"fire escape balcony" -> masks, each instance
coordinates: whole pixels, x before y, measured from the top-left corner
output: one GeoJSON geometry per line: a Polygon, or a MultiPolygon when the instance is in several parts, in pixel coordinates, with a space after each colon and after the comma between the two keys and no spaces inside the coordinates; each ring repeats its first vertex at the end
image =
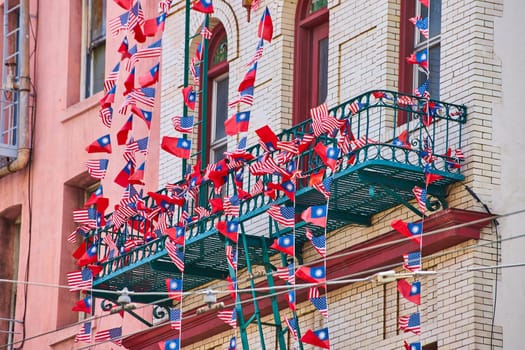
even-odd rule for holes
{"type": "MultiPolygon", "coordinates": [[[[339,155],[338,164],[334,171],[328,208],[327,233],[348,225],[371,225],[373,215],[403,204],[420,216],[412,191],[415,186],[425,188],[425,173],[439,174],[439,178],[427,187],[427,211],[447,208],[446,194],[447,186],[464,179],[460,171],[461,157],[456,158],[449,152],[461,148],[462,127],[466,120],[466,107],[384,90],[377,90],[364,93],[329,110],[330,115],[348,120],[347,126],[355,138],[350,153],[339,155]],[[424,156],[435,158],[428,166],[424,156]]],[[[166,236],[161,236],[116,257],[104,260],[108,249],[102,239],[97,240],[103,269],[93,283],[95,290],[117,291],[125,287],[135,292],[166,292],[165,278],[180,278],[181,274],[171,261],[165,248],[166,236]]],[[[223,280],[230,274],[225,254],[225,237],[215,230],[215,222],[227,220],[223,212],[218,212],[206,218],[190,222],[186,229],[184,291],[196,288],[214,280],[223,280]]],[[[270,205],[294,205],[285,194],[279,192],[275,200],[262,194],[241,201],[239,223],[238,268],[242,269],[250,265],[267,264],[269,257],[280,252],[269,248],[275,237],[292,232],[292,228],[283,228],[267,216],[266,212],[270,205]]],[[[295,203],[296,215],[309,206],[325,204],[326,200],[322,194],[308,185],[308,176],[325,167],[321,159],[314,151],[314,144],[321,142],[326,145],[336,145],[337,139],[325,134],[316,138],[310,146],[295,158],[298,167],[306,177],[297,181],[295,203]]],[[[144,238],[144,233],[136,230],[139,217],[133,217],[116,232],[111,228],[102,228],[92,234],[111,235],[118,246],[128,239],[144,238]]],[[[296,257],[301,261],[302,245],[307,240],[305,232],[308,227],[315,235],[324,234],[324,229],[295,219],[296,257]]],[[[290,141],[312,133],[311,119],[282,131],[277,137],[282,141],[290,141]]],[[[244,185],[246,192],[262,177],[266,183],[283,181],[276,175],[254,176],[245,170],[244,185]]],[[[137,303],[162,304],[163,296],[148,294],[132,296],[137,303]]],[[[233,174],[230,170],[229,181],[221,195],[228,196],[234,195],[233,174]]],[[[199,193],[213,195],[213,185],[209,182],[203,182],[199,193]]],[[[262,146],[256,145],[246,150],[256,158],[263,154],[262,146]]],[[[93,296],[115,301],[115,294],[98,291],[93,296]]],[[[171,223],[179,222],[182,210],[176,207],[171,223]]],[[[199,206],[208,207],[208,198],[200,198],[199,206]]],[[[150,198],[145,198],[145,203],[152,208],[156,205],[150,198]]],[[[160,192],[166,194],[168,190],[164,189],[160,192]]],[[[189,214],[194,215],[190,206],[189,214]]]]}

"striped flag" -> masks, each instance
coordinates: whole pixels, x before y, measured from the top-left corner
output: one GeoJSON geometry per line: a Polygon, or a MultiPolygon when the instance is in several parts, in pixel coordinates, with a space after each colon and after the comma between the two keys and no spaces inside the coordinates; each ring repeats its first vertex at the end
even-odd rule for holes
{"type": "Polygon", "coordinates": [[[313,236],[312,232],[307,228],[306,231],[306,236],[311,242],[314,248],[323,258],[326,257],[326,238],[324,234],[320,236],[313,236]]]}
{"type": "Polygon", "coordinates": [[[285,267],[278,267],[276,271],[276,272],[273,273],[274,276],[287,281],[287,282],[291,284],[295,284],[295,271],[294,264],[292,263],[285,267]]]}
{"type": "Polygon", "coordinates": [[[417,202],[419,209],[422,214],[424,214],[426,209],[426,198],[427,194],[426,190],[417,186],[414,186],[413,190],[412,190],[417,202]]]}
{"type": "Polygon", "coordinates": [[[109,340],[113,342],[118,345],[122,345],[122,328],[120,327],[115,327],[117,328],[113,328],[105,330],[98,331],[95,335],[95,341],[98,342],[108,341],[109,340]]]}
{"type": "Polygon", "coordinates": [[[168,239],[166,239],[165,242],[165,247],[172,261],[183,274],[184,271],[184,253],[177,248],[176,244],[172,242],[168,239]]]}
{"type": "Polygon", "coordinates": [[[75,337],[74,341],[77,342],[90,342],[91,340],[91,328],[92,330],[91,322],[84,322],[75,337]]]}
{"type": "Polygon", "coordinates": [[[178,309],[170,308],[169,312],[169,316],[171,329],[180,330],[181,328],[182,323],[181,318],[181,313],[180,309],[178,309]]]}
{"type": "Polygon", "coordinates": [[[282,225],[286,227],[294,227],[295,223],[295,208],[293,207],[284,206],[270,205],[270,207],[267,211],[270,216],[276,221],[282,225]]]}
{"type": "Polygon", "coordinates": [[[237,324],[236,317],[236,311],[234,310],[221,310],[223,311],[219,311],[217,315],[219,319],[220,319],[224,322],[229,325],[233,328],[236,328],[237,324]]]}
{"type": "Polygon", "coordinates": [[[92,287],[93,274],[89,268],[84,268],[84,269],[67,273],[67,278],[68,286],[71,288],[68,290],[72,292],[75,291],[90,290],[92,287]]]}
{"type": "Polygon", "coordinates": [[[297,340],[297,321],[295,317],[289,320],[285,315],[285,323],[287,324],[288,328],[288,330],[292,335],[295,340],[297,340]]]}
{"type": "Polygon", "coordinates": [[[191,133],[193,130],[194,121],[194,117],[192,116],[173,116],[171,120],[173,126],[175,130],[184,133],[191,133]]]}
{"type": "Polygon", "coordinates": [[[405,316],[401,316],[399,319],[399,329],[404,331],[405,333],[407,332],[411,332],[417,335],[419,335],[421,330],[420,327],[420,316],[419,312],[417,312],[410,315],[405,316]]]}
{"type": "Polygon", "coordinates": [[[99,159],[95,160],[87,160],[86,165],[87,169],[90,176],[96,179],[104,179],[107,169],[109,161],[108,159],[99,159]]]}
{"type": "Polygon", "coordinates": [[[203,38],[203,39],[210,40],[212,36],[212,32],[206,27],[205,22],[203,22],[202,27],[200,34],[203,38]]]}
{"type": "Polygon", "coordinates": [[[420,271],[421,269],[421,256],[420,252],[412,252],[403,255],[403,261],[404,259],[403,267],[409,271],[414,272],[420,271]]]}
{"type": "Polygon", "coordinates": [[[129,12],[124,12],[124,13],[108,21],[108,27],[113,37],[115,37],[119,35],[121,31],[123,31],[127,30],[128,19],[129,17],[129,12]]]}
{"type": "Polygon", "coordinates": [[[238,256],[237,250],[234,246],[230,245],[227,245],[225,248],[226,256],[228,263],[228,264],[233,270],[237,270],[237,266],[238,256]]]}

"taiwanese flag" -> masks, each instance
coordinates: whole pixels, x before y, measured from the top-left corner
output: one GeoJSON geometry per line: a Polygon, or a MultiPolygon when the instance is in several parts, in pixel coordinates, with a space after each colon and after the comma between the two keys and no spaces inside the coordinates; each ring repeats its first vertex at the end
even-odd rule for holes
{"type": "Polygon", "coordinates": [[[293,201],[294,201],[295,197],[295,193],[296,189],[294,183],[290,179],[279,184],[269,183],[267,184],[269,190],[279,190],[283,191],[288,198],[293,201]]]}
{"type": "Polygon", "coordinates": [[[197,0],[193,2],[192,9],[196,11],[208,14],[210,14],[214,12],[213,3],[212,5],[212,0],[197,0]]]}
{"type": "Polygon", "coordinates": [[[309,178],[309,187],[313,187],[314,185],[319,184],[323,181],[323,179],[325,172],[325,170],[326,169],[322,168],[317,171],[312,173],[311,174],[309,178]]]}
{"type": "Polygon", "coordinates": [[[228,136],[232,136],[236,135],[240,132],[247,132],[249,127],[250,111],[243,112],[239,112],[233,115],[224,122],[225,131],[228,136]]]}
{"type": "Polygon", "coordinates": [[[420,306],[421,288],[421,281],[416,281],[412,283],[407,282],[405,279],[397,280],[397,288],[399,292],[404,298],[413,303],[420,306]]]}
{"type": "Polygon", "coordinates": [[[271,152],[278,149],[277,145],[278,139],[274,132],[271,129],[268,125],[266,125],[256,130],[255,133],[259,136],[261,144],[262,147],[271,152]]]}
{"type": "Polygon", "coordinates": [[[423,230],[423,226],[422,222],[418,223],[407,223],[403,221],[398,219],[391,222],[391,227],[405,236],[411,238],[415,243],[419,244],[421,239],[421,235],[423,230]]]}
{"type": "Polygon", "coordinates": [[[231,221],[221,221],[216,223],[215,226],[218,231],[226,237],[232,241],[236,243],[238,242],[238,223],[235,219],[231,221]]]}
{"type": "Polygon", "coordinates": [[[326,227],[327,219],[327,205],[321,205],[319,206],[312,206],[308,208],[301,214],[301,218],[306,222],[322,227],[326,227]]]}
{"type": "Polygon", "coordinates": [[[312,267],[305,266],[301,266],[296,272],[295,276],[307,282],[314,283],[322,283],[326,282],[326,272],[324,266],[312,267]]]}
{"type": "Polygon", "coordinates": [[[231,278],[232,277],[228,276],[227,275],[226,280],[228,283],[228,290],[230,291],[230,295],[231,297],[234,301],[236,300],[237,282],[235,277],[231,278]]]}
{"type": "Polygon", "coordinates": [[[420,342],[410,343],[410,344],[405,341],[404,342],[404,346],[405,350],[422,350],[420,342]]]}
{"type": "Polygon", "coordinates": [[[130,93],[135,87],[135,67],[133,67],[130,72],[126,80],[124,81],[124,85],[125,89],[123,93],[124,96],[130,93]]]}
{"type": "Polygon", "coordinates": [[[159,67],[160,63],[158,63],[150,69],[146,74],[140,77],[139,78],[139,83],[142,88],[147,87],[154,84],[158,81],[159,75],[159,67]]]}
{"type": "Polygon", "coordinates": [[[131,6],[132,6],[133,0],[114,0],[115,3],[125,10],[130,10],[131,6]]]}
{"type": "Polygon", "coordinates": [[[114,180],[114,182],[121,186],[125,188],[129,185],[128,178],[133,174],[134,170],[132,161],[128,161],[128,162],[124,167],[119,173],[114,180]]]}
{"type": "Polygon", "coordinates": [[[82,266],[94,263],[98,261],[97,248],[96,244],[91,244],[86,250],[82,256],[78,259],[77,264],[77,265],[82,267],[82,266]]]}
{"type": "Polygon", "coordinates": [[[183,226],[176,226],[168,228],[165,230],[165,234],[169,237],[172,242],[176,244],[182,245],[184,244],[185,236],[185,230],[183,226]]]}
{"type": "Polygon", "coordinates": [[[191,145],[191,140],[181,138],[164,136],[162,139],[161,148],[171,154],[180,158],[188,159],[190,157],[191,145]]]}
{"type": "Polygon", "coordinates": [[[84,204],[85,209],[86,208],[92,205],[98,205],[100,199],[108,199],[104,197],[103,196],[103,189],[102,185],[98,185],[100,186],[95,190],[84,204]]]}
{"type": "Polygon", "coordinates": [[[184,102],[187,107],[192,110],[196,109],[195,108],[196,100],[196,94],[192,86],[188,86],[184,88],[183,87],[182,91],[184,102]]]}
{"type": "Polygon", "coordinates": [[[145,162],[142,162],[142,163],[135,171],[132,175],[128,177],[128,182],[129,184],[133,184],[144,185],[143,178],[144,180],[145,162]]]}
{"type": "Polygon", "coordinates": [[[296,299],[295,295],[296,295],[294,290],[290,291],[287,294],[288,305],[291,310],[294,311],[296,310],[296,299]]]}
{"type": "Polygon", "coordinates": [[[110,135],[108,134],[99,138],[86,147],[86,151],[89,153],[96,153],[100,152],[107,153],[112,153],[111,142],[110,135]]]}
{"type": "Polygon", "coordinates": [[[166,285],[167,289],[168,297],[173,300],[179,300],[179,302],[182,298],[182,291],[183,281],[180,279],[176,279],[166,278],[166,285]]]}
{"type": "Polygon", "coordinates": [[[409,145],[408,133],[405,129],[403,132],[399,134],[396,138],[393,139],[392,144],[396,146],[407,148],[411,148],[410,143],[409,145]]]}
{"type": "Polygon", "coordinates": [[[257,36],[262,39],[268,41],[266,42],[271,42],[273,35],[273,23],[268,7],[266,7],[259,24],[257,36]]]}
{"type": "Polygon", "coordinates": [[[426,49],[425,49],[416,53],[412,53],[409,57],[406,58],[407,63],[412,64],[417,64],[421,67],[425,69],[428,69],[428,53],[426,49]]]}
{"type": "Polygon", "coordinates": [[[425,182],[426,186],[427,187],[434,182],[439,180],[443,178],[441,175],[431,173],[430,170],[430,166],[431,165],[427,164],[424,169],[425,178],[425,182]]]}
{"type": "Polygon", "coordinates": [[[183,206],[185,201],[185,199],[184,198],[180,198],[172,197],[162,194],[155,192],[149,191],[151,192],[147,192],[148,196],[155,201],[155,204],[159,207],[163,208],[167,208],[172,206],[174,205],[183,206]]]}
{"type": "Polygon", "coordinates": [[[119,145],[123,145],[127,143],[128,135],[129,131],[132,130],[133,118],[132,114],[117,133],[116,135],[117,139],[117,144],[119,145]]]}
{"type": "Polygon", "coordinates": [[[177,337],[177,339],[172,339],[158,342],[159,348],[162,350],[180,350],[180,341],[177,337]]]}
{"type": "Polygon", "coordinates": [[[223,210],[223,199],[221,198],[210,198],[209,201],[211,205],[212,210],[211,208],[212,213],[215,213],[223,210]]]}
{"type": "Polygon", "coordinates": [[[302,336],[301,341],[304,343],[313,345],[322,348],[326,349],[330,349],[330,344],[329,337],[328,328],[324,328],[316,331],[309,330],[302,336]]]}
{"type": "Polygon", "coordinates": [[[246,88],[253,87],[255,82],[257,69],[257,63],[254,63],[249,69],[241,82],[238,87],[238,92],[245,90],[246,88]]]}
{"type": "Polygon", "coordinates": [[[139,108],[135,105],[132,105],[131,108],[131,112],[140,118],[145,122],[148,129],[150,129],[152,119],[152,115],[153,115],[151,111],[147,111],[139,108]]]}
{"type": "Polygon", "coordinates": [[[295,255],[294,248],[294,242],[293,235],[287,235],[276,238],[270,247],[271,248],[279,251],[288,255],[294,256],[295,255]]]}
{"type": "Polygon", "coordinates": [[[149,37],[154,36],[159,32],[163,32],[165,27],[166,13],[164,12],[155,18],[148,19],[144,22],[144,26],[143,31],[144,35],[149,37]]]}
{"type": "Polygon", "coordinates": [[[339,149],[336,147],[328,147],[321,143],[319,143],[315,145],[314,150],[318,155],[326,166],[327,166],[334,171],[336,166],[337,166],[337,162],[339,154],[339,149]]]}
{"type": "Polygon", "coordinates": [[[85,312],[83,313],[91,314],[92,298],[93,297],[89,296],[85,298],[76,302],[72,308],[72,311],[85,312]]]}

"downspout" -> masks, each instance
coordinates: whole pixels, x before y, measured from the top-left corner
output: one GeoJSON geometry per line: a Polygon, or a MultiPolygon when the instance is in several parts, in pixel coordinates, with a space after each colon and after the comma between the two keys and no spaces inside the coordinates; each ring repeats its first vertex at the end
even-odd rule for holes
{"type": "MultiPolygon", "coordinates": [[[[25,168],[28,164],[30,159],[30,136],[29,127],[30,123],[29,102],[30,87],[29,54],[29,33],[28,29],[30,24],[29,5],[29,0],[20,0],[20,23],[19,27],[20,29],[18,41],[19,41],[19,59],[20,67],[17,88],[19,92],[18,138],[19,141],[16,159],[0,169],[0,178],[25,168]]],[[[5,22],[7,27],[7,18],[5,18],[5,22]]]]}

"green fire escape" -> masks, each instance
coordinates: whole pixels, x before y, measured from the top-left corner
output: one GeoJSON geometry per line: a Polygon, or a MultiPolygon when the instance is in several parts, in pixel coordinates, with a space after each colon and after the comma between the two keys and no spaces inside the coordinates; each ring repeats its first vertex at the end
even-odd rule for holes
{"type": "MultiPolygon", "coordinates": [[[[427,209],[447,208],[446,193],[447,186],[464,179],[458,168],[451,166],[447,150],[461,147],[462,127],[466,120],[466,107],[383,90],[367,92],[331,108],[330,114],[341,120],[345,119],[356,140],[362,140],[362,144],[342,156],[334,173],[328,212],[327,232],[351,225],[370,226],[373,216],[398,205],[405,205],[416,213],[421,214],[412,203],[414,186],[425,187],[425,171],[442,176],[428,187],[427,209]],[[427,170],[421,154],[430,150],[436,159],[427,170]],[[392,141],[406,131],[408,143],[400,145],[392,141]],[[349,108],[357,103],[360,111],[353,113],[349,108]]],[[[165,278],[180,278],[181,274],[171,261],[165,248],[165,235],[102,263],[103,269],[93,283],[95,297],[115,302],[119,295],[112,293],[126,288],[134,292],[159,292],[131,296],[134,302],[169,307],[173,301],[165,299],[165,278]]],[[[271,289],[276,284],[272,272],[277,268],[270,263],[278,251],[269,248],[275,238],[292,232],[292,228],[283,228],[267,217],[266,212],[270,205],[294,205],[282,192],[274,200],[262,194],[241,201],[239,219],[238,271],[246,270],[250,276],[256,267],[265,270],[266,285],[271,289]],[[246,225],[254,219],[259,219],[259,226],[268,225],[265,234],[251,233],[246,225]]],[[[200,288],[213,281],[223,281],[232,274],[225,256],[226,239],[215,228],[216,222],[227,220],[223,212],[217,212],[208,217],[189,223],[186,229],[184,291],[200,288]]],[[[255,323],[259,331],[261,347],[265,349],[264,329],[273,328],[280,349],[286,349],[286,327],[280,321],[278,297],[271,297],[271,313],[275,319],[273,323],[263,322],[257,293],[252,292],[250,306],[238,303],[236,307],[243,349],[249,349],[246,328],[255,323]]],[[[318,141],[326,145],[336,144],[337,140],[322,134],[309,147],[296,157],[297,166],[307,177],[297,181],[295,206],[297,213],[312,205],[326,204],[325,198],[308,184],[308,176],[324,167],[322,161],[312,148],[318,141]]],[[[101,237],[110,234],[115,242],[143,237],[143,233],[136,230],[135,222],[142,220],[138,216],[131,219],[116,232],[104,228],[95,233],[101,237]]],[[[310,229],[314,235],[324,234],[324,229],[300,221],[294,226],[297,262],[302,263],[302,245],[307,241],[306,228],[310,229]]],[[[278,134],[279,140],[290,141],[312,133],[312,123],[308,120],[278,134]]],[[[244,186],[247,191],[261,178],[266,182],[281,182],[276,175],[254,176],[245,170],[244,186]]],[[[208,181],[201,184],[199,206],[209,208],[209,197],[213,197],[212,184],[208,181]]],[[[231,170],[222,196],[235,195],[233,183],[234,174],[231,170]]],[[[258,144],[246,150],[256,158],[247,163],[252,164],[264,151],[258,144]]],[[[99,240],[99,257],[104,257],[108,248],[99,240]]],[[[173,225],[180,221],[181,210],[176,210],[171,221],[173,225]]],[[[203,69],[206,76],[208,47],[205,43],[203,69]]],[[[149,198],[143,198],[149,208],[155,208],[155,202],[149,198]]],[[[189,36],[186,34],[186,68],[188,64],[189,36]]],[[[203,85],[202,98],[206,99],[207,85],[203,85]]],[[[196,158],[205,159],[200,154],[188,162],[193,165],[196,158]]],[[[287,263],[284,255],[281,259],[283,267],[287,263]]],[[[189,214],[193,215],[193,207],[189,207],[189,214]]],[[[187,75],[183,83],[188,84],[187,75]]],[[[160,193],[168,194],[164,188],[160,193]]],[[[252,278],[251,287],[256,285],[252,278]]]]}

